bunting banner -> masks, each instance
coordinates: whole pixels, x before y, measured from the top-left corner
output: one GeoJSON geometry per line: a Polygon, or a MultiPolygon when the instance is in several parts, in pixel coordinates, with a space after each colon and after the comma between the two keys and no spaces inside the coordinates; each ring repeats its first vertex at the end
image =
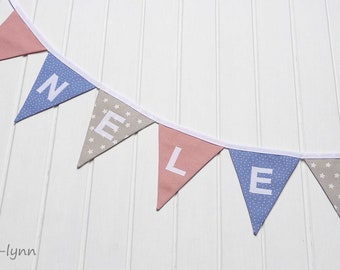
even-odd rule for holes
{"type": "Polygon", "coordinates": [[[207,136],[170,122],[150,113],[92,78],[53,49],[42,36],[21,10],[15,0],[10,0],[15,10],[0,27],[0,60],[6,59],[17,56],[47,50],[47,57],[23,106],[15,119],[16,123],[35,114],[58,105],[95,88],[99,89],[78,163],[78,168],[135,134],[154,123],[158,124],[159,128],[158,196],[156,209],[159,210],[212,159],[224,149],[228,149],[237,175],[250,217],[254,235],[257,235],[300,160],[304,159],[331,202],[339,216],[340,198],[340,153],[322,154],[313,154],[283,151],[236,145],[207,136]]]}
{"type": "Polygon", "coordinates": [[[0,60],[2,60],[38,52],[46,51],[45,47],[39,41],[27,26],[16,11],[13,11],[10,15],[0,26],[0,60]]]}
{"type": "Polygon", "coordinates": [[[126,104],[103,91],[99,90],[98,94],[87,133],[78,164],[78,168],[99,155],[113,147],[122,141],[155,122],[142,114],[141,114],[126,104]]]}
{"type": "Polygon", "coordinates": [[[159,210],[200,170],[223,149],[223,147],[209,143],[194,137],[159,124],[159,168],[158,193],[157,210],[159,210]]]}
{"type": "Polygon", "coordinates": [[[95,88],[96,87],[89,82],[50,53],[49,53],[31,90],[28,97],[15,120],[16,123],[35,114],[48,109],[95,88]]]}
{"type": "Polygon", "coordinates": [[[254,234],[256,236],[277,200],[288,180],[295,169],[299,161],[298,158],[286,156],[267,154],[229,149],[229,151],[239,180],[244,198],[246,202],[252,225],[254,234]]]}
{"type": "Polygon", "coordinates": [[[338,215],[340,216],[340,159],[305,159],[306,163],[317,180],[333,206],[338,215]]]}

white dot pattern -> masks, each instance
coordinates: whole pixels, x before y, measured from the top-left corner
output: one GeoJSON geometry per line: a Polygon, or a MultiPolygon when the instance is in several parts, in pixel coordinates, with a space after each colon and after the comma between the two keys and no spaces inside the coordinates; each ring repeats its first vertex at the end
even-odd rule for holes
{"type": "Polygon", "coordinates": [[[70,68],[64,64],[51,54],[49,53],[31,90],[28,97],[15,120],[15,122],[20,121],[37,113],[58,105],[64,102],[88,91],[96,87],[70,68]],[[62,91],[61,91],[53,101],[49,101],[48,96],[50,87],[49,87],[41,93],[37,92],[37,89],[49,79],[55,73],[58,77],[58,82],[56,88],[60,86],[66,81],[69,85],[62,91]]]}
{"type": "Polygon", "coordinates": [[[298,158],[286,156],[259,153],[244,151],[230,149],[229,151],[237,173],[243,194],[248,210],[252,224],[254,234],[256,235],[266,219],[282,191],[285,185],[298,164],[299,160],[298,158]],[[271,195],[267,195],[250,192],[251,177],[252,167],[257,167],[261,168],[272,169],[272,173],[268,174],[258,173],[257,176],[263,178],[270,179],[270,183],[260,183],[260,181],[255,184],[257,188],[265,190],[271,190],[271,195]]]}
{"type": "Polygon", "coordinates": [[[339,216],[340,216],[340,159],[306,159],[305,161],[315,177],[318,181],[331,203],[339,216]]]}
{"type": "Polygon", "coordinates": [[[79,167],[106,151],[113,147],[122,141],[153,123],[154,121],[148,118],[121,101],[103,91],[99,90],[96,102],[96,106],[94,108],[88,130],[79,161],[78,166],[79,167]],[[112,139],[107,138],[102,136],[96,132],[96,127],[98,127],[105,116],[110,110],[124,118],[124,123],[116,121],[112,118],[109,122],[119,127],[115,130],[107,126],[102,129],[112,137],[112,139]]]}

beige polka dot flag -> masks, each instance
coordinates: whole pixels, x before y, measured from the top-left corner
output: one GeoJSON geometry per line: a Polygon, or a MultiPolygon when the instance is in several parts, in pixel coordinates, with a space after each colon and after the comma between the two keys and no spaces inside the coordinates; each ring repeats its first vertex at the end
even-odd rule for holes
{"type": "Polygon", "coordinates": [[[82,166],[99,155],[108,150],[132,135],[152,124],[154,121],[150,119],[121,101],[101,90],[99,91],[89,125],[78,164],[78,168],[82,166]]]}
{"type": "Polygon", "coordinates": [[[306,159],[305,161],[326,194],[333,206],[339,216],[340,216],[340,159],[330,159],[306,159]]]}

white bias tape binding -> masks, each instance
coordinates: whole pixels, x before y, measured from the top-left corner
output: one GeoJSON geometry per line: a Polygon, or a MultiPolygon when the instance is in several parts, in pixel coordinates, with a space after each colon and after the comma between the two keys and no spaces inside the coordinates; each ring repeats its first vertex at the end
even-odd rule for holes
{"type": "Polygon", "coordinates": [[[251,146],[239,145],[228,142],[206,135],[159,117],[145,110],[141,107],[127,98],[123,96],[116,91],[111,89],[102,83],[94,79],[77,65],[64,57],[52,47],[37,29],[32,22],[26,15],[16,0],[9,0],[12,6],[46,49],[63,63],[75,71],[99,89],[111,95],[125,103],[137,111],[151,119],[155,122],[182,132],[192,136],[217,145],[223,146],[224,148],[268,154],[282,155],[294,157],[302,159],[311,158],[340,158],[340,153],[317,153],[299,152],[279,150],[251,146]]]}

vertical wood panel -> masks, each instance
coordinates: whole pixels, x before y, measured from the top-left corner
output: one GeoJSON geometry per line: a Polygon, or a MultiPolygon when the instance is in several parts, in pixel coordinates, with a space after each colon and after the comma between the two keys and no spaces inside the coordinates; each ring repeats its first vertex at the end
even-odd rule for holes
{"type": "Polygon", "coordinates": [[[334,79],[334,83],[336,88],[338,100],[337,101],[339,105],[339,94],[340,88],[339,90],[340,70],[340,48],[339,44],[340,40],[340,31],[339,27],[340,19],[338,15],[340,11],[340,3],[337,1],[332,1],[326,0],[328,1],[324,1],[325,5],[326,13],[328,24],[329,38],[330,46],[332,57],[333,71],[334,79]]]}
{"type": "MultiPolygon", "coordinates": [[[[25,70],[27,62],[27,57],[20,57],[1,62],[0,69],[1,74],[8,72],[7,76],[2,76],[0,83],[2,97],[0,100],[0,114],[1,116],[0,123],[3,128],[3,131],[0,142],[0,148],[3,149],[0,159],[1,168],[0,181],[1,186],[0,191],[1,197],[1,202],[0,206],[2,209],[3,197],[6,188],[7,180],[8,168],[12,151],[12,146],[14,141],[15,127],[13,121],[18,110],[19,102],[21,94],[21,88],[23,83],[25,70]]],[[[3,23],[11,13],[13,11],[11,5],[5,1],[0,1],[0,23],[3,23]]]]}
{"type": "MultiPolygon", "coordinates": [[[[173,201],[168,203],[161,211],[156,212],[157,197],[158,162],[154,161],[158,159],[158,128],[156,124],[141,132],[138,137],[135,184],[134,216],[132,246],[131,268],[136,270],[143,269],[173,269],[173,253],[177,251],[173,249],[174,245],[173,238],[174,223],[173,214],[173,201]]],[[[143,53],[143,61],[141,77],[141,87],[140,104],[156,110],[160,110],[161,114],[169,119],[175,119],[176,109],[176,77],[178,65],[177,60],[178,1],[153,1],[145,1],[145,11],[143,53]],[[157,103],[159,99],[168,102],[163,106],[157,103]]]]}
{"type": "MultiPolygon", "coordinates": [[[[37,227],[40,201],[45,169],[43,161],[46,157],[48,153],[45,148],[40,146],[48,145],[49,133],[49,128],[43,129],[29,121],[26,124],[18,125],[9,130],[13,135],[13,145],[9,145],[8,166],[1,169],[5,178],[1,179],[4,191],[3,202],[1,212],[1,250],[5,250],[8,244],[13,247],[21,247],[26,246],[36,248],[35,237],[35,231],[37,227]],[[22,151],[29,151],[31,155],[24,156],[22,151]],[[35,136],[28,137],[27,134],[33,134],[36,132],[35,136]]],[[[18,72],[17,68],[26,69],[25,71],[16,74],[22,77],[17,78],[15,85],[10,85],[7,91],[11,92],[18,99],[14,106],[7,112],[12,112],[5,121],[12,124],[17,110],[19,101],[21,106],[38,72],[44,57],[43,55],[33,55],[26,58],[21,58],[9,60],[12,64],[16,63],[12,72],[18,72]],[[27,70],[31,71],[28,75],[27,70]]],[[[32,257],[25,257],[20,260],[10,260],[7,256],[2,256],[0,260],[1,267],[5,269],[15,268],[26,269],[30,269],[34,258],[32,257]]],[[[26,13],[33,19],[35,12],[35,2],[30,1],[25,3],[26,13]]],[[[46,115],[36,119],[40,124],[50,117],[46,115]]],[[[12,135],[4,133],[5,138],[12,135]]],[[[2,114],[3,118],[7,114],[2,114]]],[[[2,79],[6,76],[1,75],[2,79]]],[[[5,101],[3,97],[1,99],[5,101]]]]}
{"type": "MultiPolygon", "coordinates": [[[[46,205],[42,207],[41,216],[43,224],[38,265],[38,269],[52,268],[50,269],[69,268],[76,269],[78,265],[82,268],[83,245],[82,238],[86,229],[87,217],[85,208],[89,185],[87,181],[92,180],[87,176],[88,168],[81,170],[76,170],[76,165],[88,122],[89,110],[93,103],[93,94],[89,93],[60,105],[54,112],[52,125],[55,137],[53,142],[49,172],[47,176],[46,199],[46,205]]],[[[57,25],[62,22],[66,24],[63,30],[61,53],[72,59],[90,73],[93,77],[97,77],[99,65],[101,61],[101,54],[102,38],[103,32],[94,31],[104,26],[105,5],[98,7],[92,2],[68,1],[55,3],[54,9],[47,9],[52,13],[46,14],[48,2],[39,1],[39,9],[46,26],[51,19],[57,25]],[[90,11],[92,15],[90,20],[85,14],[90,11]],[[82,31],[81,37],[76,36],[82,31]]]]}
{"type": "MultiPolygon", "coordinates": [[[[314,151],[333,151],[339,147],[339,118],[336,94],[336,90],[334,82],[334,72],[332,62],[332,55],[329,37],[327,14],[325,7],[325,1],[316,1],[294,1],[294,10],[296,26],[297,61],[299,62],[299,67],[301,99],[301,106],[303,114],[303,126],[305,150],[314,151]]],[[[306,209],[308,216],[306,227],[306,231],[310,234],[312,247],[310,252],[311,262],[312,266],[316,269],[337,269],[339,261],[334,253],[339,242],[340,233],[337,229],[339,222],[338,217],[332,208],[327,198],[314,178],[308,170],[305,170],[305,194],[307,197],[307,204],[306,209]],[[324,231],[333,232],[329,236],[325,236],[324,231]]]]}
{"type": "MultiPolygon", "coordinates": [[[[216,82],[215,7],[214,1],[183,1],[183,30],[182,47],[181,92],[180,123],[185,126],[216,136],[216,82]]],[[[191,180],[180,192],[178,196],[178,222],[177,265],[178,269],[186,269],[190,268],[201,269],[216,269],[218,264],[216,255],[218,250],[217,239],[217,218],[216,175],[216,159],[212,161],[198,173],[191,180]]]]}
{"type": "Polygon", "coordinates": [[[336,101],[336,94],[333,75],[330,47],[327,26],[327,21],[324,2],[315,0],[310,2],[300,1],[294,1],[296,27],[297,31],[297,42],[298,58],[300,65],[300,77],[302,101],[304,131],[306,148],[311,151],[333,151],[339,144],[336,139],[339,134],[338,113],[336,101]],[[327,121],[315,122],[322,117],[327,121]],[[333,132],[327,132],[331,126],[333,132]],[[316,110],[316,105],[321,110],[316,110]]]}
{"type": "MultiPolygon", "coordinates": [[[[220,104],[221,132],[221,138],[225,140],[237,143],[251,145],[256,145],[257,141],[256,110],[256,104],[254,84],[254,66],[252,20],[252,10],[251,1],[221,1],[220,10],[220,74],[221,96],[220,104]]],[[[261,246],[261,236],[257,237],[253,237],[251,224],[236,173],[228,152],[224,152],[221,161],[222,231],[222,253],[223,257],[222,262],[222,269],[226,268],[231,265],[236,269],[262,269],[261,246]],[[247,259],[238,259],[247,255],[247,259]]]]}
{"type": "MultiPolygon", "coordinates": [[[[297,111],[295,100],[295,84],[291,36],[289,2],[281,1],[269,2],[258,0],[256,4],[257,21],[259,84],[261,128],[261,142],[264,147],[299,151],[299,135],[297,111]]],[[[303,200],[301,199],[302,191],[300,166],[298,166],[269,215],[262,230],[265,237],[265,257],[267,269],[306,269],[308,265],[308,255],[306,251],[304,228],[305,222],[303,212],[303,200]],[[288,245],[292,245],[290,249],[286,249],[288,245]]]]}
{"type": "MultiPolygon", "coordinates": [[[[134,147],[135,138],[132,137],[106,152],[93,162],[93,191],[91,197],[88,238],[86,250],[86,259],[85,269],[95,269],[99,267],[103,269],[126,269],[130,259],[131,250],[130,246],[131,224],[129,209],[134,196],[131,192],[131,184],[135,176],[133,171],[134,157],[134,147]]],[[[107,16],[107,26],[102,81],[135,101],[137,89],[136,90],[138,68],[141,4],[139,1],[109,1],[107,16]]]]}

